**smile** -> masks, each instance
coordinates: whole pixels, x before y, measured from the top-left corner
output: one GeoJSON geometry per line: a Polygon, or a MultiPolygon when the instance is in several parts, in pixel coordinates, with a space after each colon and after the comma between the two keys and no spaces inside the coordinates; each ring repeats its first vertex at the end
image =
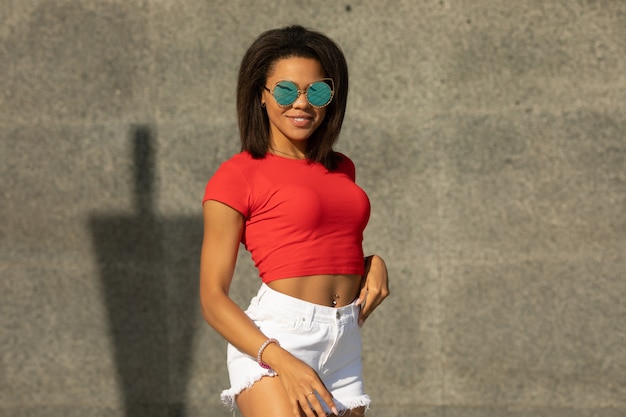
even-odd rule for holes
{"type": "Polygon", "coordinates": [[[311,127],[314,121],[314,117],[304,116],[290,116],[289,118],[294,126],[298,128],[307,128],[311,127]]]}

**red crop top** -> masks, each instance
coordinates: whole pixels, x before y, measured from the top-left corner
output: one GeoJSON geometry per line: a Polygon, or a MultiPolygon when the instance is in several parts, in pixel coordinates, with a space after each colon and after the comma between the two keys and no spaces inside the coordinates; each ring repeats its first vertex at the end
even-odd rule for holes
{"type": "Polygon", "coordinates": [[[362,242],[364,229],[369,219],[370,203],[364,191],[355,184],[355,167],[351,160],[343,155],[336,171],[329,171],[320,163],[289,159],[270,154],[265,159],[255,159],[247,152],[241,152],[222,164],[207,184],[203,201],[214,200],[224,203],[241,213],[245,219],[245,227],[242,242],[251,254],[263,282],[293,277],[322,274],[364,274],[364,264],[362,242]]]}

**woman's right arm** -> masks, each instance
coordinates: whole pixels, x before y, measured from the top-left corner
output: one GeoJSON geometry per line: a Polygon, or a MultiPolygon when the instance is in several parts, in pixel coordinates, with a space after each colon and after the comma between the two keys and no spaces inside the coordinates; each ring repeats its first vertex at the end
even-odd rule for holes
{"type": "MultiPolygon", "coordinates": [[[[231,344],[252,357],[256,357],[259,347],[268,339],[228,295],[234,273],[239,245],[244,227],[244,219],[241,213],[222,203],[209,199],[203,206],[204,230],[200,267],[200,297],[202,313],[206,321],[231,344]]],[[[321,406],[315,396],[306,397],[312,391],[316,391],[332,410],[337,410],[330,394],[326,389],[314,370],[275,344],[269,344],[263,353],[263,360],[277,372],[291,402],[295,415],[299,415],[299,409],[303,410],[307,416],[313,416],[308,400],[319,415],[324,415],[321,406]]]]}
{"type": "Polygon", "coordinates": [[[266,338],[242,310],[228,296],[230,286],[234,272],[241,236],[243,232],[244,220],[241,214],[225,204],[212,200],[207,200],[203,206],[204,231],[200,263],[200,299],[203,316],[208,323],[227,340],[239,349],[252,356],[256,356],[256,350],[265,342],[266,338]]]}

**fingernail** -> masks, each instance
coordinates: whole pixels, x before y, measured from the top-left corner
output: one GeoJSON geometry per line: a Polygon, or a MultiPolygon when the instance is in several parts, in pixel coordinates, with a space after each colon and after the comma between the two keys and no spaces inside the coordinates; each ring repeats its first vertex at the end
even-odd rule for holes
{"type": "Polygon", "coordinates": [[[331,409],[331,411],[332,411],[334,415],[339,415],[339,413],[336,407],[333,406],[331,409]]]}

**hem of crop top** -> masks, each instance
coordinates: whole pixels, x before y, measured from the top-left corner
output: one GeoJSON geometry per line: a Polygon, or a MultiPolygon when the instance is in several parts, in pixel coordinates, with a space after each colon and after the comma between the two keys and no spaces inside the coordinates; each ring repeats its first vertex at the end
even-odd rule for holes
{"type": "Polygon", "coordinates": [[[363,276],[365,271],[363,265],[359,266],[332,267],[324,268],[312,268],[308,269],[304,268],[297,268],[290,271],[286,271],[275,274],[268,273],[261,277],[262,282],[266,284],[273,281],[277,281],[283,279],[297,278],[306,276],[317,275],[354,275],[363,276]]]}

